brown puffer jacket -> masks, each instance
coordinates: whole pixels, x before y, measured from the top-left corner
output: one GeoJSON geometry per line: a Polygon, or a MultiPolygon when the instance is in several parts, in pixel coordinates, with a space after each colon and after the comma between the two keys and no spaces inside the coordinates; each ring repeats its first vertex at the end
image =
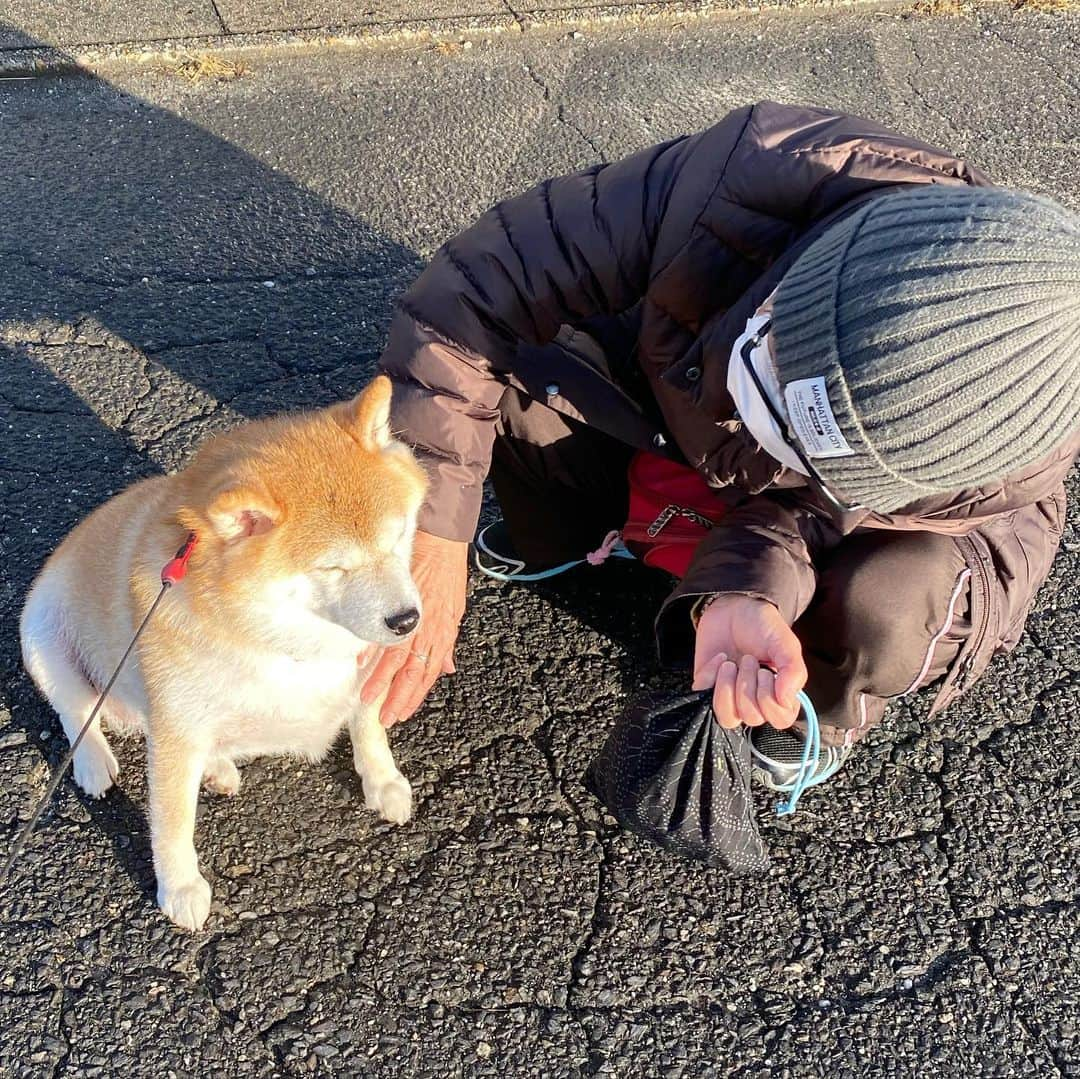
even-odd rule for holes
{"type": "MultiPolygon", "coordinates": [[[[636,446],[670,439],[712,485],[742,499],[700,548],[689,573],[664,609],[669,614],[691,596],[718,591],[740,592],[772,599],[791,623],[804,611],[814,592],[814,561],[856,528],[918,529],[959,535],[972,572],[972,637],[957,668],[975,675],[1018,629],[1055,552],[1064,510],[1063,480],[1080,447],[1077,437],[1049,458],[984,490],[918,502],[887,518],[865,513],[840,516],[804,480],[781,469],[741,427],[726,389],[728,356],[747,320],[813,239],[865,201],[920,184],[990,184],[980,172],[950,155],[860,119],[823,110],[765,102],[738,110],[707,131],[648,149],[619,162],[548,182],[495,207],[442,248],[401,302],[381,364],[395,382],[393,422],[428,465],[433,485],[419,527],[450,539],[470,539],[476,524],[501,395],[508,385],[636,446]],[[623,355],[607,354],[604,372],[583,363],[558,372],[558,393],[546,393],[554,372],[537,368],[525,358],[549,353],[533,348],[600,319],[621,319],[636,337],[637,348],[623,355]],[[994,551],[977,530],[990,520],[1017,540],[994,551]]],[[[660,638],[684,636],[690,619],[660,616],[660,638]]],[[[937,702],[944,704],[956,687],[945,684],[937,702]]]]}

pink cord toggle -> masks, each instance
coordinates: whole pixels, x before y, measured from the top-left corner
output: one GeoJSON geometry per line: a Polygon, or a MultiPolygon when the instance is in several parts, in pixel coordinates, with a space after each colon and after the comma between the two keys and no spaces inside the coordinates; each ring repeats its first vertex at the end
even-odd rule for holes
{"type": "Polygon", "coordinates": [[[621,540],[621,533],[618,531],[610,531],[605,537],[602,543],[598,549],[586,555],[586,561],[593,566],[598,566],[604,563],[612,553],[616,545],[621,540]]]}

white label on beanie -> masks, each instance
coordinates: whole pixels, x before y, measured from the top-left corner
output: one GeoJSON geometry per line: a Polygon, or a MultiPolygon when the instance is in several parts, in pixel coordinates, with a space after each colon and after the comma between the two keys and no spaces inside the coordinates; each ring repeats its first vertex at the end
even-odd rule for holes
{"type": "Polygon", "coordinates": [[[828,458],[854,455],[855,451],[851,449],[840,431],[829,402],[825,378],[819,377],[797,380],[787,384],[784,390],[790,421],[808,457],[813,458],[828,458]]]}

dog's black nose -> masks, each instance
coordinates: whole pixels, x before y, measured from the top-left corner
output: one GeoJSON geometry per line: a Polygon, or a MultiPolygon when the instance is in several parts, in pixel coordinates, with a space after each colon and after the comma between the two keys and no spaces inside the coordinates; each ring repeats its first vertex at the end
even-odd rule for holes
{"type": "Polygon", "coordinates": [[[406,635],[415,629],[420,619],[420,612],[415,608],[408,608],[385,618],[385,623],[390,630],[397,635],[402,636],[406,635]]]}

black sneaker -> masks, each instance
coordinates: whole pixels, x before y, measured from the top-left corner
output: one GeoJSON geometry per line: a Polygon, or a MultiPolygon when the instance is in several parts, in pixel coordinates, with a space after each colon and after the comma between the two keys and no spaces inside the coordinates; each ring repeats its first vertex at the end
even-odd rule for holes
{"type": "MultiPolygon", "coordinates": [[[[486,576],[502,581],[535,582],[555,577],[589,561],[586,556],[562,563],[548,564],[529,563],[520,557],[511,539],[505,522],[501,518],[481,530],[474,543],[474,561],[477,569],[486,576]]],[[[613,544],[607,553],[612,557],[632,559],[632,555],[619,540],[613,544]]]]}

